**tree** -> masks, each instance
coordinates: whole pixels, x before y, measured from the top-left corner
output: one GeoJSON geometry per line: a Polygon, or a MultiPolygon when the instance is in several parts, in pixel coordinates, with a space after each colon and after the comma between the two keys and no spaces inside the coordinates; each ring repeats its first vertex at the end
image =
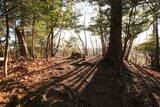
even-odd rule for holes
{"type": "Polygon", "coordinates": [[[156,49],[155,45],[156,47],[156,36],[153,34],[151,34],[150,37],[151,38],[147,41],[136,46],[135,45],[135,50],[137,50],[139,52],[143,53],[143,55],[147,56],[145,57],[149,56],[149,58],[147,58],[148,62],[150,62],[150,66],[153,68],[155,68],[155,66],[156,62],[155,64],[156,60],[155,62],[156,58],[155,55],[156,49]]]}
{"type": "Polygon", "coordinates": [[[28,53],[29,55],[28,50],[27,44],[25,38],[24,28],[22,27],[17,27],[16,26],[15,31],[17,35],[20,48],[20,52],[21,56],[22,56],[26,59],[28,59],[28,55],[29,57],[28,53]]]}
{"type": "Polygon", "coordinates": [[[88,28],[89,32],[90,30],[94,36],[100,36],[102,51],[102,55],[105,56],[107,51],[108,40],[109,34],[109,29],[110,21],[109,23],[110,17],[110,8],[104,9],[102,9],[102,5],[101,7],[100,2],[94,4],[97,4],[98,8],[98,13],[97,17],[93,17],[92,20],[94,23],[89,26],[88,28]]]}
{"type": "Polygon", "coordinates": [[[110,1],[111,9],[111,17],[110,32],[110,39],[108,51],[104,59],[105,63],[110,65],[114,67],[115,67],[116,70],[121,70],[123,60],[122,62],[122,43],[121,39],[122,40],[121,36],[122,28],[122,0],[112,0],[110,1]]]}
{"type": "Polygon", "coordinates": [[[5,50],[4,63],[4,70],[6,77],[8,75],[8,71],[6,70],[8,70],[7,66],[8,62],[8,58],[9,48],[9,19],[7,9],[6,2],[7,1],[3,0],[3,3],[5,12],[6,26],[6,43],[5,50]]]}

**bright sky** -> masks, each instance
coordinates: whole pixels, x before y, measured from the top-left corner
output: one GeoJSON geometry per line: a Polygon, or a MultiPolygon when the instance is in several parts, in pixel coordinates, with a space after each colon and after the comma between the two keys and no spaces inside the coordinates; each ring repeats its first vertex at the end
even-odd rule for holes
{"type": "MultiPolygon", "coordinates": [[[[142,43],[148,40],[150,37],[149,35],[153,33],[152,32],[153,27],[151,26],[148,30],[138,35],[136,39],[134,41],[134,45],[142,43]]],[[[158,26],[159,36],[160,34],[160,25],[158,25],[158,26]]]]}
{"type": "MultiPolygon", "coordinates": [[[[97,7],[92,5],[87,2],[82,2],[77,4],[76,4],[74,9],[77,11],[80,11],[82,15],[79,19],[79,22],[82,24],[84,24],[84,19],[86,19],[85,21],[85,25],[87,26],[92,23],[91,19],[89,18],[94,17],[96,17],[98,12],[97,11],[97,7]]],[[[101,46],[101,44],[100,40],[98,36],[92,36],[92,33],[88,31],[86,31],[87,38],[88,44],[88,48],[91,48],[91,44],[90,39],[91,38],[95,49],[96,48],[97,48],[101,46]],[[97,44],[95,42],[96,41],[98,41],[98,47],[97,44]]],[[[138,35],[139,36],[135,39],[134,44],[135,45],[143,42],[149,38],[149,36],[152,32],[152,26],[150,29],[138,35]]],[[[61,33],[64,38],[64,39],[68,40],[70,36],[77,36],[78,38],[77,33],[76,35],[73,31],[69,30],[70,31],[62,31],[62,33],[61,33]]],[[[85,40],[84,31],[81,31],[80,34],[81,38],[84,40],[85,40]]],[[[159,35],[160,33],[160,25],[159,27],[159,35]]]]}
{"type": "MultiPolygon", "coordinates": [[[[97,7],[93,6],[86,2],[82,2],[84,3],[80,3],[75,6],[75,8],[81,11],[83,15],[80,19],[80,21],[83,25],[84,19],[86,16],[86,23],[84,24],[89,25],[91,22],[90,18],[92,17],[96,17],[97,15],[97,10],[96,12],[97,7]]],[[[146,31],[138,35],[136,39],[134,41],[134,45],[142,43],[148,40],[149,38],[149,36],[152,32],[152,27],[150,27],[149,30],[146,31]]],[[[84,41],[84,32],[79,33],[81,34],[81,36],[83,39],[84,41]]],[[[91,32],[86,32],[87,36],[88,38],[90,34],[91,35],[92,35],[91,32]]],[[[160,34],[160,24],[158,28],[159,30],[159,36],[160,34]]],[[[95,39],[95,36],[92,36],[92,39],[95,39]]],[[[88,43],[90,46],[90,41],[88,40],[89,43],[88,43]]],[[[97,36],[96,38],[98,39],[97,36]]],[[[100,41],[99,42],[100,44],[100,41]]]]}
{"type": "MultiPolygon", "coordinates": [[[[82,15],[79,19],[80,24],[84,24],[84,18],[85,20],[85,26],[87,26],[92,23],[90,19],[92,17],[96,17],[97,15],[96,7],[89,4],[90,3],[84,2],[82,2],[75,5],[75,10],[80,11],[82,15]]],[[[92,33],[88,31],[86,31],[87,41],[88,48],[89,48],[93,47],[91,45],[90,37],[91,38],[95,49],[96,48],[97,48],[101,46],[99,37],[97,36],[92,36],[92,33]],[[98,47],[97,44],[95,44],[95,41],[98,41],[98,47]]],[[[76,34],[72,31],[63,31],[63,34],[61,35],[64,35],[65,39],[69,39],[70,36],[74,36],[78,37],[77,34],[76,34]]],[[[84,31],[82,31],[81,30],[80,35],[83,41],[85,41],[85,38],[84,31]]]]}

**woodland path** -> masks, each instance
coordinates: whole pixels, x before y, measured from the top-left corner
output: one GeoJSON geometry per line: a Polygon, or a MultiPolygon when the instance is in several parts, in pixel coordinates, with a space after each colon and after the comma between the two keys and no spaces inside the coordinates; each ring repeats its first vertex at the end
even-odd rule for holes
{"type": "Polygon", "coordinates": [[[103,69],[102,65],[98,64],[102,57],[93,57],[87,60],[81,59],[65,59],[58,61],[52,64],[54,62],[49,62],[48,66],[41,69],[35,70],[29,72],[23,73],[19,73],[18,75],[5,79],[0,82],[0,90],[1,88],[0,94],[2,95],[0,98],[1,105],[3,106],[7,103],[7,105],[12,107],[19,104],[26,107],[30,106],[35,107],[37,106],[40,107],[48,106],[61,107],[118,107],[135,107],[146,107],[151,105],[151,107],[159,107],[158,103],[160,99],[160,82],[159,77],[153,76],[148,72],[142,72],[139,70],[135,70],[139,68],[132,63],[126,64],[130,69],[132,68],[131,72],[124,70],[125,74],[125,78],[119,78],[119,75],[115,74],[111,68],[107,69],[103,69]],[[8,101],[3,100],[4,98],[8,98],[8,101]]]}
{"type": "MultiPolygon", "coordinates": [[[[0,99],[0,104],[2,105],[6,105],[4,104],[11,101],[14,103],[9,103],[9,105],[13,105],[12,106],[19,102],[13,100],[18,99],[13,97],[13,96],[18,97],[22,97],[26,96],[30,97],[37,96],[37,94],[49,89],[54,84],[63,84],[73,89],[77,92],[79,92],[89,83],[86,81],[89,81],[93,75],[94,74],[97,62],[102,58],[99,57],[94,57],[85,61],[85,60],[81,58],[79,59],[64,59],[59,62],[56,62],[54,65],[50,64],[51,66],[46,67],[38,70],[34,70],[29,72],[25,69],[27,68],[20,67],[16,67],[14,68],[19,69],[26,72],[24,73],[18,73],[17,75],[9,77],[10,78],[3,78],[0,83],[0,90],[1,88],[0,94],[2,95],[0,99]],[[5,98],[8,97],[8,99],[5,98]]],[[[11,71],[14,72],[15,70],[11,71]]]]}

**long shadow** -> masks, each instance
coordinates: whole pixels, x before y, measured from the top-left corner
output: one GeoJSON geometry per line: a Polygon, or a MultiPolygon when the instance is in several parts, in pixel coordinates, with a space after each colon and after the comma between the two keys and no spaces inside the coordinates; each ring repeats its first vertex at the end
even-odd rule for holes
{"type": "MultiPolygon", "coordinates": [[[[82,76],[82,78],[80,82],[76,87],[75,90],[77,90],[81,91],[80,88],[83,87],[81,86],[86,87],[85,83],[88,84],[87,82],[89,82],[87,80],[90,76],[96,72],[95,69],[97,68],[95,67],[88,72],[87,73],[86,75],[82,76]],[[85,86],[83,86],[83,85],[84,85],[85,86]]],[[[73,83],[73,85],[74,85],[74,84],[73,83]]]]}
{"type": "Polygon", "coordinates": [[[83,59],[79,59],[77,60],[69,60],[68,62],[68,60],[54,65],[52,66],[47,67],[42,69],[33,71],[26,73],[20,75],[15,78],[10,78],[6,80],[0,82],[0,86],[4,84],[7,84],[7,82],[15,80],[17,81],[23,77],[27,75],[28,76],[30,76],[34,74],[43,72],[47,71],[51,69],[54,70],[52,69],[56,69],[56,67],[67,63],[73,63],[71,64],[77,63],[83,61],[83,59]]]}
{"type": "MultiPolygon", "coordinates": [[[[142,83],[138,83],[138,84],[133,81],[132,72],[129,75],[128,72],[131,72],[126,69],[123,69],[123,76],[122,76],[113,69],[115,68],[102,66],[101,64],[97,67],[98,69],[95,73],[92,79],[86,87],[81,93],[81,96],[85,99],[98,107],[144,107],[148,106],[155,107],[159,107],[159,106],[156,100],[152,94],[153,91],[148,91],[146,87],[143,88],[143,87],[142,83]],[[141,87],[141,92],[137,92],[137,88],[138,88],[141,87]]],[[[150,88],[152,87],[147,87],[150,88]]]]}
{"type": "Polygon", "coordinates": [[[147,72],[145,72],[143,68],[142,68],[138,65],[134,63],[132,63],[138,70],[139,71],[146,75],[148,77],[142,77],[143,81],[143,82],[147,82],[146,87],[147,85],[146,89],[153,93],[158,95],[159,97],[160,95],[160,90],[159,92],[160,88],[160,83],[158,82],[160,82],[158,78],[154,77],[155,76],[147,72]]]}
{"type": "Polygon", "coordinates": [[[72,63],[70,62],[75,63],[77,63],[83,61],[83,59],[80,59],[76,60],[69,60],[56,64],[52,66],[47,67],[43,69],[30,72],[26,74],[21,75],[20,77],[22,77],[26,75],[31,76],[29,75],[33,75],[33,74],[42,72],[47,71],[51,69],[56,69],[56,67],[67,63],[72,63]],[[74,61],[76,62],[73,62],[74,61]]]}
{"type": "MultiPolygon", "coordinates": [[[[94,64],[97,60],[98,61],[101,59],[98,57],[96,57],[96,59],[89,60],[89,62],[94,61],[96,61],[91,63],[93,64],[88,64],[90,65],[86,64],[88,65],[82,63],[81,65],[72,70],[66,74],[61,76],[61,78],[65,79],[77,74],[77,72],[83,71],[83,69],[84,69],[88,66],[94,66],[94,64]]],[[[76,64],[78,63],[72,63],[72,65],[76,64]]]]}
{"type": "Polygon", "coordinates": [[[72,81],[77,79],[81,77],[83,75],[89,72],[90,71],[87,71],[85,70],[91,68],[89,67],[85,67],[82,69],[78,71],[80,72],[76,72],[78,73],[74,76],[74,74],[72,79],[68,79],[70,80],[67,82],[72,82],[72,81]]]}
{"type": "MultiPolygon", "coordinates": [[[[50,80],[45,82],[39,86],[40,87],[36,89],[36,90],[28,92],[26,96],[20,101],[23,102],[27,102],[28,99],[30,102],[30,98],[33,98],[35,96],[40,95],[50,88],[51,87],[55,85],[60,83],[65,80],[68,79],[68,81],[72,83],[71,85],[73,86],[74,85],[77,83],[78,83],[76,89],[79,89],[84,83],[88,77],[92,75],[93,72],[95,72],[95,68],[97,67],[93,66],[97,64],[95,63],[101,59],[98,57],[95,59],[93,59],[86,63],[85,61],[79,65],[78,66],[78,67],[61,76],[61,77],[54,78],[54,77],[52,78],[51,76],[50,80]],[[73,79],[70,79],[71,78],[73,79]]],[[[69,64],[76,64],[82,62],[82,60],[78,60],[80,61],[76,61],[69,64]]],[[[19,102],[15,103],[14,100],[10,105],[16,104],[19,102]]],[[[53,66],[46,68],[47,69],[53,69],[53,66]]],[[[45,70],[45,69],[43,69],[38,72],[43,71],[45,70]]],[[[59,63],[58,65],[60,65],[59,63]]],[[[55,65],[54,66],[55,68],[55,65]]]]}
{"type": "Polygon", "coordinates": [[[83,70],[80,74],[77,75],[73,78],[68,81],[72,82],[71,86],[73,86],[79,82],[90,72],[91,68],[89,67],[87,67],[87,68],[83,70]]]}

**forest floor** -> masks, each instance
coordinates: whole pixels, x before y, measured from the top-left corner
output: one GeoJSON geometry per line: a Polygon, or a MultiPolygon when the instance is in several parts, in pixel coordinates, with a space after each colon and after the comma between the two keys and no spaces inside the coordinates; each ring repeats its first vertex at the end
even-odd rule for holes
{"type": "Polygon", "coordinates": [[[6,78],[4,77],[2,67],[0,67],[0,107],[2,106],[12,107],[16,106],[21,105],[25,107],[160,107],[160,73],[150,69],[141,67],[133,63],[125,61],[125,65],[126,65],[128,69],[123,69],[123,76],[120,77],[119,74],[113,72],[112,68],[104,69],[98,62],[103,58],[99,57],[93,57],[85,60],[80,58],[79,59],[57,58],[52,58],[47,61],[44,59],[37,59],[33,61],[18,62],[18,63],[9,65],[9,76],[6,78]]]}

